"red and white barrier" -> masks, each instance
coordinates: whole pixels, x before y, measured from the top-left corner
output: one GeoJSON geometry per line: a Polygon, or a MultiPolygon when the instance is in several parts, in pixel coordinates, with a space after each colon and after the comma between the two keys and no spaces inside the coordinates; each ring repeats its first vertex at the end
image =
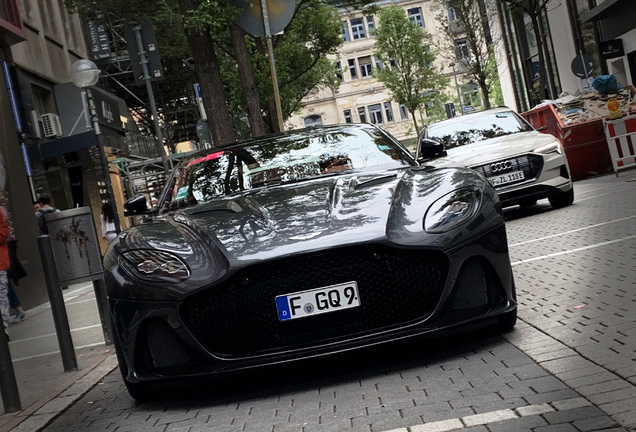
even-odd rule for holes
{"type": "Polygon", "coordinates": [[[622,118],[614,120],[603,120],[609,150],[614,170],[618,177],[618,171],[636,167],[636,115],[622,117],[622,118]]]}

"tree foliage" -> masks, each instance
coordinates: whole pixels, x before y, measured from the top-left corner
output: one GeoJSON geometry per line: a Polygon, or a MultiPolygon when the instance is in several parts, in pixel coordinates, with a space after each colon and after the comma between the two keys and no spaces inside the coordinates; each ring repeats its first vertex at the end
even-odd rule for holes
{"type": "Polygon", "coordinates": [[[426,92],[430,90],[438,90],[446,87],[447,81],[433,65],[436,55],[430,48],[428,35],[421,27],[409,20],[403,8],[396,6],[391,6],[383,9],[379,12],[378,27],[375,33],[375,40],[374,55],[382,62],[383,67],[375,72],[376,76],[387,88],[391,92],[393,100],[404,105],[411,115],[415,130],[419,137],[419,128],[415,112],[423,112],[428,98],[426,92]]]}
{"type": "MultiPolygon", "coordinates": [[[[270,64],[264,38],[243,34],[243,42],[249,57],[237,56],[237,38],[231,38],[230,29],[238,11],[225,0],[164,0],[152,3],[152,8],[147,0],[65,0],[67,6],[76,11],[83,17],[105,24],[112,32],[123,34],[123,28],[148,21],[153,23],[165,72],[166,79],[153,85],[159,95],[156,99],[166,104],[182,102],[193,82],[199,82],[204,93],[203,97],[213,138],[218,145],[233,141],[242,122],[228,120],[223,110],[236,120],[251,108],[250,120],[265,121],[268,127],[260,130],[277,131],[270,64]],[[239,72],[244,72],[247,60],[252,66],[252,89],[246,88],[248,80],[241,82],[239,72]],[[183,59],[194,58],[194,73],[183,66],[183,59]],[[255,93],[247,90],[255,90],[259,102],[254,104],[255,93]],[[162,95],[164,89],[170,90],[162,95]]],[[[274,54],[284,119],[299,108],[301,99],[319,86],[338,86],[335,68],[327,56],[335,53],[342,42],[340,18],[336,7],[320,0],[297,0],[292,21],[282,34],[273,36],[274,54]]],[[[346,0],[348,6],[358,8],[369,0],[346,0]]],[[[159,107],[160,115],[166,111],[159,107]]],[[[145,99],[141,93],[139,99],[145,99]]]]}
{"type": "Polygon", "coordinates": [[[444,6],[444,12],[437,15],[443,37],[440,41],[440,52],[445,53],[445,59],[455,64],[455,68],[475,82],[481,91],[483,107],[487,109],[491,107],[491,94],[493,87],[498,81],[498,77],[496,68],[491,67],[495,60],[492,50],[492,42],[488,33],[487,18],[483,15],[478,2],[471,0],[435,0],[444,6]],[[464,52],[458,48],[456,41],[465,37],[468,52],[464,52]],[[449,19],[449,9],[454,15],[454,19],[449,19]]]}

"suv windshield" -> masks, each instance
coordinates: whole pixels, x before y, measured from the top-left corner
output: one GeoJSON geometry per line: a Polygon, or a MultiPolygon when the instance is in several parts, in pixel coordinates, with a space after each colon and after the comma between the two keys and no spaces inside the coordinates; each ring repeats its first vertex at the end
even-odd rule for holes
{"type": "Polygon", "coordinates": [[[521,132],[533,130],[531,126],[516,114],[512,111],[475,113],[430,125],[427,130],[427,138],[443,143],[446,149],[476,143],[488,139],[521,132]]]}
{"type": "Polygon", "coordinates": [[[288,183],[353,171],[357,171],[398,168],[416,164],[410,154],[396,142],[378,129],[366,126],[350,127],[315,128],[258,140],[248,144],[194,155],[184,161],[176,171],[164,195],[163,210],[172,209],[206,202],[223,196],[269,185],[288,183]]]}

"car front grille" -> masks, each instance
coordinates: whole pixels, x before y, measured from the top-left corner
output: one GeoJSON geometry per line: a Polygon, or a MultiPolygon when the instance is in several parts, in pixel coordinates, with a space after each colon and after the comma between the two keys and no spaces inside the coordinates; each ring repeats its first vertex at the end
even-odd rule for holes
{"type": "Polygon", "coordinates": [[[448,265],[446,257],[439,252],[394,249],[381,246],[367,245],[363,247],[348,248],[298,256],[251,266],[221,284],[198,292],[184,300],[180,311],[183,321],[200,343],[211,352],[223,357],[238,357],[283,351],[323,344],[398,326],[419,320],[430,314],[437,303],[443,286],[448,265]],[[275,300],[276,296],[348,282],[357,281],[361,306],[318,315],[279,322],[275,300]]]}
{"type": "Polygon", "coordinates": [[[485,178],[490,178],[512,172],[517,171],[523,171],[525,178],[514,181],[507,182],[506,184],[515,184],[538,178],[543,168],[543,159],[540,155],[530,154],[520,156],[491,162],[490,163],[472,168],[487,177],[485,178]]]}

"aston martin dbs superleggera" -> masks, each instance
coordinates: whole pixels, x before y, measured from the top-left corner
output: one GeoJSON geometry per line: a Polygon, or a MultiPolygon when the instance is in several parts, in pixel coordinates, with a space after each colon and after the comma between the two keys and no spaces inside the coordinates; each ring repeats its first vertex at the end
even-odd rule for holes
{"type": "Polygon", "coordinates": [[[374,125],[345,124],[290,131],[188,156],[175,168],[155,208],[148,208],[148,196],[133,196],[125,205],[128,215],[146,214],[144,222],[119,234],[105,255],[104,268],[116,349],[123,377],[130,394],[137,399],[148,398],[154,384],[181,384],[226,373],[339,352],[415,336],[433,335],[475,324],[495,324],[510,330],[516,322],[517,306],[502,209],[495,190],[481,174],[467,168],[435,168],[419,163],[396,139],[374,125]]]}

